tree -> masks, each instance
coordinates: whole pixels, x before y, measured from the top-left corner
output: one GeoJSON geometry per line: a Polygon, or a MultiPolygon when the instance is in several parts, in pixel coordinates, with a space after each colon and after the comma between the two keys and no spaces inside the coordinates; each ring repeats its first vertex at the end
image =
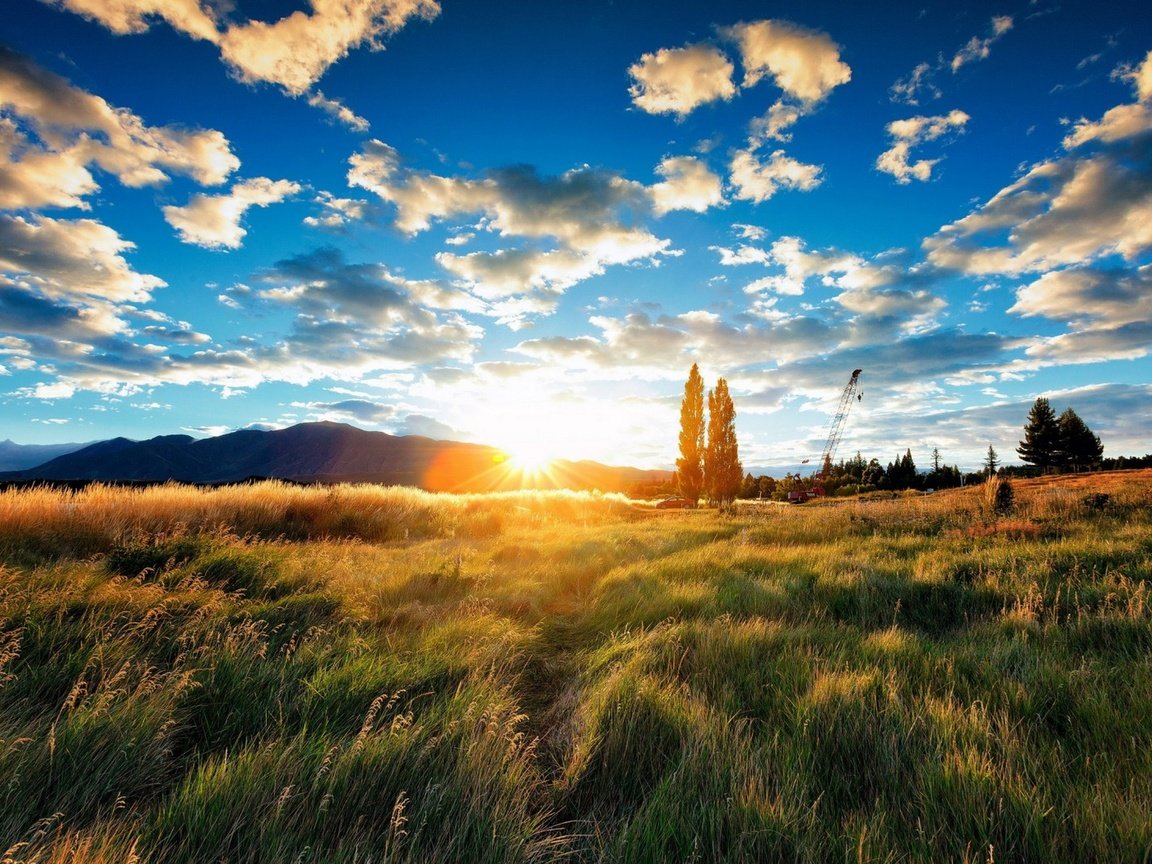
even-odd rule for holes
{"type": "Polygon", "coordinates": [[[676,477],[680,494],[694,503],[698,502],[704,487],[703,465],[705,424],[703,402],[704,384],[697,365],[693,363],[685,386],[680,415],[679,447],[681,456],[676,463],[677,468],[676,477]]]}
{"type": "Polygon", "coordinates": [[[938,448],[934,447],[932,453],[933,474],[938,474],[941,470],[942,462],[942,458],[938,448]]]}
{"type": "Polygon", "coordinates": [[[983,465],[985,473],[988,477],[995,475],[1000,464],[998,455],[993,446],[989,445],[988,450],[983,465]]]}
{"type": "Polygon", "coordinates": [[[1024,430],[1024,440],[1019,442],[1017,452],[1021,459],[1045,471],[1057,466],[1059,462],[1060,431],[1057,418],[1046,397],[1038,397],[1030,410],[1024,430]]]}
{"type": "Polygon", "coordinates": [[[707,443],[704,455],[704,473],[705,485],[709,498],[720,507],[729,504],[738,496],[743,474],[739,456],[734,424],[735,412],[725,379],[720,378],[714,390],[709,391],[708,398],[709,417],[707,427],[707,443]]]}
{"type": "Polygon", "coordinates": [[[1076,413],[1072,408],[1067,408],[1057,420],[1059,434],[1058,457],[1060,467],[1077,471],[1094,467],[1099,464],[1104,450],[1100,440],[1076,413]]]}

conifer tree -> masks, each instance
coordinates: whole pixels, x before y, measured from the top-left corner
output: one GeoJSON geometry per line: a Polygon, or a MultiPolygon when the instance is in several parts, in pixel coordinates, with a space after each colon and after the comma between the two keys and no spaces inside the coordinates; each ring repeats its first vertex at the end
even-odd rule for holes
{"type": "Polygon", "coordinates": [[[703,401],[704,384],[697,365],[693,363],[685,386],[680,415],[679,447],[681,456],[677,460],[676,478],[680,494],[696,504],[700,498],[704,485],[703,463],[705,440],[705,426],[703,401]]]}
{"type": "Polygon", "coordinates": [[[743,474],[739,456],[734,424],[735,412],[725,378],[719,378],[715,390],[709,391],[708,398],[709,415],[707,443],[704,458],[704,469],[705,485],[710,499],[719,506],[723,507],[734,501],[739,492],[743,474]]]}
{"type": "Polygon", "coordinates": [[[1000,464],[999,457],[997,452],[992,445],[989,445],[983,465],[985,472],[989,478],[995,475],[1000,464]]]}
{"type": "Polygon", "coordinates": [[[1058,419],[1059,442],[1058,447],[1058,462],[1061,468],[1077,471],[1091,468],[1099,464],[1103,451],[1101,441],[1075,412],[1072,408],[1067,408],[1058,419]]]}
{"type": "Polygon", "coordinates": [[[1017,452],[1022,460],[1044,470],[1051,469],[1059,464],[1060,433],[1057,418],[1046,397],[1038,397],[1029,413],[1027,422],[1024,428],[1024,440],[1019,442],[1017,452]]]}

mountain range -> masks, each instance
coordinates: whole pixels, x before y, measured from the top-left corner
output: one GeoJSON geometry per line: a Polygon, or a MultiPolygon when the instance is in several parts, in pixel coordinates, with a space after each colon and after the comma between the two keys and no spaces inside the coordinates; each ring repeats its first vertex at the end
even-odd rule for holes
{"type": "Polygon", "coordinates": [[[0,481],[51,481],[156,482],[173,481],[201,484],[232,483],[254,478],[273,478],[298,482],[363,482],[413,486],[433,491],[476,492],[528,488],[562,488],[628,492],[652,491],[671,480],[673,472],[609,466],[594,462],[557,460],[544,472],[522,472],[504,451],[489,446],[367,431],[343,423],[313,422],[272,431],[246,429],[200,440],[186,435],[165,435],[142,441],[119,438],[93,443],[51,458],[41,464],[0,473],[0,481]]]}

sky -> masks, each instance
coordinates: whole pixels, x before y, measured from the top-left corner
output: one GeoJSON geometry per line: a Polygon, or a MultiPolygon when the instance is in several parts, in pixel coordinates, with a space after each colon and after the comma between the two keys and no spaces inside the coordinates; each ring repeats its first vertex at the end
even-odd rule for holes
{"type": "Polygon", "coordinates": [[[854,368],[864,369],[839,453],[890,460],[908,448],[923,467],[936,447],[946,463],[977,468],[990,445],[1010,464],[1034,399],[1074,409],[1101,438],[1108,456],[1152,452],[1152,4],[1058,0],[926,3],[760,2],[491,2],[480,0],[6,0],[0,23],[0,438],[39,444],[182,433],[198,436],[326,419],[392,433],[481,442],[516,451],[647,467],[674,465],[683,382],[696,362],[708,386],[728,380],[744,466],[788,466],[818,459],[841,392],[854,368]]]}

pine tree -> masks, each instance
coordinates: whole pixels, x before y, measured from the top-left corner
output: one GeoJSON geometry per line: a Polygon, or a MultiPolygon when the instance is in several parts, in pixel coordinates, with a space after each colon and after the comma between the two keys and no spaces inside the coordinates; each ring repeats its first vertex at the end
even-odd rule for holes
{"type": "Polygon", "coordinates": [[[996,474],[1000,463],[997,451],[990,444],[983,465],[986,474],[990,477],[996,474]]]}
{"type": "Polygon", "coordinates": [[[1059,440],[1058,451],[1058,462],[1061,468],[1077,471],[1091,468],[1099,464],[1103,451],[1101,441],[1075,412],[1072,408],[1067,408],[1058,419],[1059,440]]]}
{"type": "Polygon", "coordinates": [[[719,506],[723,507],[735,500],[740,489],[742,475],[734,424],[735,412],[725,379],[719,378],[715,389],[708,393],[708,406],[709,410],[707,443],[704,458],[704,472],[705,484],[709,498],[719,506]]]}
{"type": "Polygon", "coordinates": [[[696,504],[700,498],[704,485],[703,463],[705,426],[703,401],[704,385],[697,364],[693,364],[685,385],[680,415],[680,425],[679,446],[681,457],[677,459],[677,483],[681,495],[696,504]]]}
{"type": "Polygon", "coordinates": [[[1028,415],[1028,421],[1024,428],[1024,440],[1019,442],[1017,452],[1022,460],[1045,470],[1055,467],[1059,461],[1060,432],[1057,418],[1047,398],[1038,397],[1028,415]]]}

